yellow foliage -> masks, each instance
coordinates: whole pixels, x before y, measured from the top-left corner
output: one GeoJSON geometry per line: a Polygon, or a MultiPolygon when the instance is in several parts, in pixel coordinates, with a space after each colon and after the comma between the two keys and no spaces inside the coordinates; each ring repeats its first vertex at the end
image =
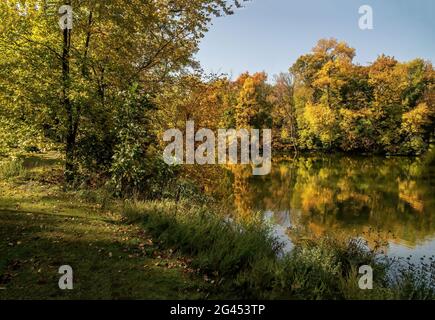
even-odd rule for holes
{"type": "Polygon", "coordinates": [[[423,132],[423,127],[430,124],[431,111],[428,107],[426,103],[420,103],[417,107],[402,115],[402,130],[410,134],[418,134],[423,132]]]}
{"type": "Polygon", "coordinates": [[[329,107],[323,104],[319,104],[315,105],[308,103],[305,109],[304,114],[305,121],[307,122],[310,131],[319,138],[321,142],[325,144],[329,144],[333,142],[335,138],[335,129],[337,125],[337,120],[334,111],[329,107]]]}

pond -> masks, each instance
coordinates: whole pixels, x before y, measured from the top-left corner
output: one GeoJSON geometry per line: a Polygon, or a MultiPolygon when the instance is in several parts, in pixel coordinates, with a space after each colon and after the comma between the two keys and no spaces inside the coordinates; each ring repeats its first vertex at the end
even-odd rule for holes
{"type": "Polygon", "coordinates": [[[221,195],[233,213],[246,217],[259,212],[272,223],[275,235],[285,243],[286,250],[290,250],[294,241],[303,238],[310,238],[330,234],[337,236],[363,236],[372,247],[383,242],[385,251],[389,256],[410,257],[414,260],[435,255],[435,170],[434,151],[425,156],[420,158],[334,155],[319,155],[288,157],[274,161],[271,174],[266,176],[253,176],[250,169],[239,166],[232,167],[227,178],[218,179],[221,183],[220,187],[212,186],[214,194],[221,195]]]}

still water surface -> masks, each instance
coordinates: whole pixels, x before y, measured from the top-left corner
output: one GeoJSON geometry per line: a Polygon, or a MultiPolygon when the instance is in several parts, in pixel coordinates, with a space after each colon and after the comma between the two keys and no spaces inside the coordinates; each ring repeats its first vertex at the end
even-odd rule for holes
{"type": "Polygon", "coordinates": [[[362,236],[372,244],[379,239],[388,244],[385,249],[389,255],[404,257],[412,256],[412,261],[424,256],[428,257],[435,254],[435,162],[433,152],[421,158],[350,156],[337,155],[329,156],[302,156],[275,161],[270,176],[252,176],[250,168],[237,166],[231,169],[230,178],[226,179],[227,183],[226,190],[231,190],[231,195],[225,199],[237,215],[248,216],[260,212],[274,225],[274,234],[285,243],[287,250],[291,250],[292,243],[300,237],[310,238],[327,234],[333,234],[337,236],[362,236]]]}

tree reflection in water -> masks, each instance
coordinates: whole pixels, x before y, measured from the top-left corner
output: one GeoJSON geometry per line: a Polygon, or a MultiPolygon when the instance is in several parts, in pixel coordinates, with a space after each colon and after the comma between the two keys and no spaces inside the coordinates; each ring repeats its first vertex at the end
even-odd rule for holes
{"type": "Polygon", "coordinates": [[[222,202],[235,217],[246,219],[261,211],[269,220],[287,229],[288,238],[296,242],[299,237],[311,237],[329,234],[348,236],[363,236],[372,244],[380,238],[390,243],[390,253],[425,254],[435,252],[435,159],[433,151],[421,158],[358,156],[332,155],[302,156],[275,161],[270,176],[251,176],[251,167],[233,166],[228,168],[229,175],[221,168],[213,179],[208,179],[210,183],[207,189],[212,193],[219,196],[222,202]]]}

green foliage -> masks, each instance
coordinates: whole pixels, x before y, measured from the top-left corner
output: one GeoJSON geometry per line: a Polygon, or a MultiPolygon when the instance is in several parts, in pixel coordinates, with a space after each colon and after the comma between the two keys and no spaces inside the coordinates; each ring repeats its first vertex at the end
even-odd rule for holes
{"type": "Polygon", "coordinates": [[[150,158],[149,150],[150,140],[150,136],[147,130],[147,119],[146,114],[152,107],[145,96],[138,93],[137,86],[133,86],[130,90],[124,97],[124,104],[116,111],[115,128],[117,143],[114,149],[113,161],[111,166],[110,171],[115,189],[119,195],[132,195],[146,190],[146,181],[152,176],[153,168],[150,158]]]}
{"type": "Polygon", "coordinates": [[[150,121],[152,113],[156,112],[155,105],[150,102],[150,98],[139,91],[137,86],[133,86],[123,97],[124,105],[116,110],[114,131],[117,132],[111,165],[109,170],[111,177],[111,182],[118,196],[129,197],[162,198],[175,197],[180,193],[176,188],[183,189],[183,185],[176,182],[178,175],[179,168],[176,166],[170,166],[165,163],[157,149],[156,139],[150,121]]]}
{"type": "MultiPolygon", "coordinates": [[[[140,167],[135,162],[142,151],[131,143],[123,150],[119,145],[115,147],[116,139],[130,140],[119,126],[119,113],[114,111],[129,103],[121,100],[134,82],[138,83],[144,95],[155,95],[160,92],[166,83],[170,83],[181,74],[198,67],[193,57],[212,17],[233,13],[234,6],[240,6],[241,1],[207,0],[177,1],[137,1],[129,2],[114,0],[104,2],[86,1],[74,2],[74,26],[72,30],[62,30],[44,6],[36,6],[40,1],[28,0],[25,5],[30,9],[27,15],[20,15],[11,1],[0,2],[0,99],[0,153],[8,153],[8,148],[35,147],[41,148],[39,140],[46,140],[57,145],[65,150],[65,177],[68,184],[78,179],[74,176],[78,168],[85,168],[89,171],[107,172],[114,155],[117,176],[114,180],[137,181],[147,168],[137,169],[130,177],[126,176],[125,167],[140,167]],[[3,126],[3,118],[9,122],[9,126],[3,126]]],[[[141,134],[145,129],[137,122],[126,129],[141,134]]],[[[55,0],[51,4],[51,8],[59,8],[64,2],[55,0]]]]}

